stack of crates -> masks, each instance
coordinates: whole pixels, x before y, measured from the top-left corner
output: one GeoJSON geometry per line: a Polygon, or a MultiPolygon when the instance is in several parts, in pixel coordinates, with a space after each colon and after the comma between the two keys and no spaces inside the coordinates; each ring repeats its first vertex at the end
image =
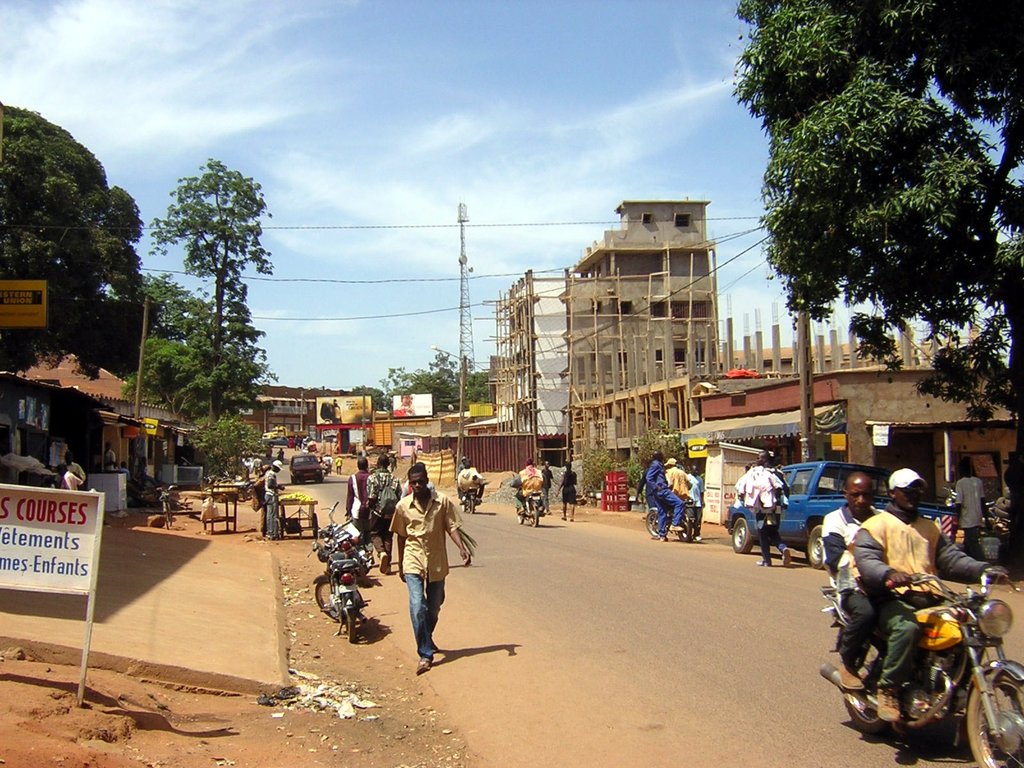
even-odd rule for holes
{"type": "Polygon", "coordinates": [[[601,500],[601,509],[605,511],[629,511],[629,494],[627,474],[625,471],[606,472],[604,489],[601,500]]]}

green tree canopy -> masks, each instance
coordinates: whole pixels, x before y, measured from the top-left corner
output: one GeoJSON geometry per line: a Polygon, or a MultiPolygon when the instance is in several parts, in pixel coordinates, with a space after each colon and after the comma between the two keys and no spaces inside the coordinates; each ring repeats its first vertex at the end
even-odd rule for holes
{"type": "Polygon", "coordinates": [[[182,244],[185,252],[184,265],[188,274],[213,281],[210,299],[211,317],[203,332],[188,336],[192,352],[202,361],[203,383],[208,390],[209,421],[214,423],[229,404],[229,394],[250,382],[254,401],[256,380],[266,371],[264,352],[255,345],[264,334],[253,327],[247,303],[247,288],[241,277],[249,266],[261,274],[273,274],[269,254],[261,244],[261,216],[268,215],[259,183],[211,158],[200,176],[180,179],[166,218],[153,220],[153,236],[156,250],[164,254],[171,245],[182,244]]]}
{"type": "MultiPolygon", "coordinates": [[[[1024,265],[1021,237],[1024,212],[1021,165],[1024,154],[1024,16],[1017,5],[990,0],[886,0],[740,0],[738,14],[750,27],[750,40],[741,57],[737,96],[763,124],[771,143],[763,189],[769,239],[768,258],[786,285],[791,310],[805,309],[821,320],[836,299],[876,309],[854,315],[852,327],[862,341],[862,351],[896,366],[901,362],[888,332],[911,320],[925,323],[940,351],[926,390],[967,404],[970,413],[981,418],[1003,405],[1019,416],[1024,406],[1024,265]]],[[[1018,429],[1017,452],[1024,456],[1024,437],[1018,429]]],[[[1010,486],[1016,501],[1024,488],[1010,486]]]]}
{"type": "MultiPolygon", "coordinates": [[[[151,302],[150,327],[143,369],[143,391],[145,400],[163,405],[184,419],[194,421],[208,415],[212,390],[214,386],[211,341],[213,336],[214,310],[211,302],[186,290],[166,275],[145,278],[145,291],[151,302]]],[[[271,378],[265,360],[265,353],[256,345],[262,334],[244,322],[233,322],[224,336],[222,351],[224,373],[219,379],[221,406],[226,412],[252,406],[263,385],[271,378]]],[[[132,374],[127,379],[125,393],[134,393],[136,376],[132,374]]]]}
{"type": "Polygon", "coordinates": [[[140,263],[135,248],[143,228],[134,199],[120,187],[109,187],[104,169],[94,155],[67,132],[31,111],[14,107],[3,108],[3,159],[0,163],[0,279],[46,279],[48,286],[49,327],[44,330],[20,329],[0,332],[0,369],[24,370],[41,359],[56,360],[70,353],[76,355],[83,373],[94,375],[101,366],[123,375],[137,363],[142,313],[140,263]]]}

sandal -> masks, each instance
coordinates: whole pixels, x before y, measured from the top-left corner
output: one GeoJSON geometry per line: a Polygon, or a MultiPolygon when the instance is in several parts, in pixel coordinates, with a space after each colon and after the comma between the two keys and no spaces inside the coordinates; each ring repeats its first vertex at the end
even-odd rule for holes
{"type": "Polygon", "coordinates": [[[421,658],[417,666],[416,671],[416,675],[421,675],[430,670],[431,666],[431,661],[425,658],[421,658]]]}

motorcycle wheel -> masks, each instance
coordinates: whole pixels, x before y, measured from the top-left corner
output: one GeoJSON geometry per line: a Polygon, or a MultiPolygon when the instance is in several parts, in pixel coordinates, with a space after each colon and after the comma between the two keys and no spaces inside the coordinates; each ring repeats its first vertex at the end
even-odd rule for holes
{"type": "Polygon", "coordinates": [[[345,620],[346,630],[348,637],[348,642],[354,645],[357,641],[355,629],[356,625],[356,612],[354,608],[349,608],[345,613],[345,620]]]}
{"type": "Polygon", "coordinates": [[[532,527],[538,527],[539,523],[539,515],[535,509],[531,517],[531,523],[532,527]]]}
{"type": "Polygon", "coordinates": [[[314,579],[314,597],[320,609],[334,621],[340,621],[337,612],[333,606],[331,590],[330,576],[323,574],[314,579]]]}
{"type": "Polygon", "coordinates": [[[659,535],[658,524],[658,515],[656,510],[648,510],[645,520],[648,533],[651,537],[656,537],[659,535]]]}
{"type": "Polygon", "coordinates": [[[993,703],[998,720],[995,734],[989,729],[980,692],[976,686],[972,686],[967,703],[966,718],[967,735],[972,754],[979,765],[985,768],[1000,768],[1012,766],[1024,766],[1024,696],[1019,683],[1003,670],[996,670],[989,673],[989,681],[993,689],[994,699],[993,703]]]}
{"type": "MultiPolygon", "coordinates": [[[[888,727],[888,723],[879,718],[876,711],[864,698],[852,693],[844,693],[843,698],[844,704],[854,726],[859,732],[867,734],[877,734],[883,731],[888,727]]],[[[880,670],[881,660],[878,647],[872,643],[866,650],[862,668],[868,671],[867,678],[865,683],[869,690],[874,691],[874,683],[880,670]]]]}
{"type": "Polygon", "coordinates": [[[518,515],[519,525],[523,525],[525,521],[525,515],[523,512],[519,512],[518,515]]]}

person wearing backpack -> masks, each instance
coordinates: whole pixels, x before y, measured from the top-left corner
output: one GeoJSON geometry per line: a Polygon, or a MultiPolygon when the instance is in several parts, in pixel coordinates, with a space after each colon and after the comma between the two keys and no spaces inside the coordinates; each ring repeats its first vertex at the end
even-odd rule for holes
{"type": "Polygon", "coordinates": [[[393,535],[390,529],[391,520],[401,492],[401,482],[392,474],[390,459],[386,453],[378,457],[377,467],[367,481],[368,505],[371,513],[370,524],[370,539],[379,557],[379,569],[381,574],[389,575],[392,556],[393,535]]]}

